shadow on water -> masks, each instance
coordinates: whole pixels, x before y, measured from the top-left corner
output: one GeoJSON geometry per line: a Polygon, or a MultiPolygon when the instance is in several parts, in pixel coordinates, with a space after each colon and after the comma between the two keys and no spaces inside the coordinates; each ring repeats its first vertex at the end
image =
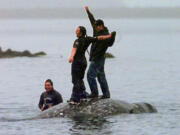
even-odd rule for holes
{"type": "Polygon", "coordinates": [[[82,115],[78,116],[72,117],[72,121],[73,125],[72,128],[70,128],[71,135],[82,135],[86,134],[88,135],[95,134],[99,133],[108,135],[113,133],[110,132],[112,131],[107,131],[108,128],[107,128],[110,123],[105,117],[97,116],[80,116],[82,115]]]}
{"type": "Polygon", "coordinates": [[[32,107],[26,107],[22,108],[0,108],[0,122],[18,122],[22,121],[35,120],[36,118],[35,116],[37,115],[36,110],[32,109],[32,107]],[[8,115],[5,115],[6,113],[8,115]],[[3,113],[4,115],[2,115],[3,113]]]}
{"type": "Polygon", "coordinates": [[[21,120],[16,119],[6,118],[2,117],[1,119],[0,117],[0,122],[16,122],[21,120]]]}
{"type": "Polygon", "coordinates": [[[2,117],[1,119],[0,117],[0,122],[18,122],[25,121],[36,120],[38,119],[30,118],[8,118],[2,117]]]}

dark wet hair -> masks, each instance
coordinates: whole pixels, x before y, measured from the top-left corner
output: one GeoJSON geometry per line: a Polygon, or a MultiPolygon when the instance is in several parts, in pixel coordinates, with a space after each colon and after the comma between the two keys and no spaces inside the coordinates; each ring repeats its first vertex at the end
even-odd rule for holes
{"type": "Polygon", "coordinates": [[[80,30],[80,32],[81,32],[83,37],[87,36],[86,32],[86,28],[83,26],[79,26],[80,30]]]}
{"type": "Polygon", "coordinates": [[[98,26],[103,25],[104,27],[104,23],[103,20],[99,19],[95,21],[95,25],[98,26]]]}
{"type": "Polygon", "coordinates": [[[53,83],[51,79],[47,79],[45,82],[45,83],[49,82],[53,87],[53,83]]]}

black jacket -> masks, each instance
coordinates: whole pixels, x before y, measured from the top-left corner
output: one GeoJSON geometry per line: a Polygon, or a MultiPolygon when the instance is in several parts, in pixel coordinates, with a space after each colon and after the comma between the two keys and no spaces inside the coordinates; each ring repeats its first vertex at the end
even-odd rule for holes
{"type": "Polygon", "coordinates": [[[73,45],[74,48],[78,48],[77,49],[76,53],[74,57],[74,61],[78,61],[81,60],[85,62],[86,62],[85,53],[85,52],[91,43],[93,43],[99,40],[95,37],[91,37],[87,36],[88,37],[80,37],[77,39],[75,41],[73,45]]]}
{"type": "MultiPolygon", "coordinates": [[[[104,57],[105,53],[108,48],[109,47],[113,45],[115,38],[113,35],[110,39],[102,40],[97,41],[92,44],[90,54],[90,61],[94,61],[99,58],[104,57]]],[[[95,26],[96,19],[95,21],[94,17],[90,11],[87,11],[88,17],[91,23],[93,30],[93,36],[98,37],[96,36],[104,35],[108,35],[109,33],[108,28],[106,27],[104,27],[104,30],[100,31],[96,31],[95,26]]]]}
{"type": "Polygon", "coordinates": [[[41,109],[43,107],[50,106],[48,105],[52,106],[56,105],[63,102],[63,101],[62,97],[60,93],[53,89],[52,91],[48,92],[46,92],[46,91],[41,94],[39,102],[39,108],[41,109]]]}

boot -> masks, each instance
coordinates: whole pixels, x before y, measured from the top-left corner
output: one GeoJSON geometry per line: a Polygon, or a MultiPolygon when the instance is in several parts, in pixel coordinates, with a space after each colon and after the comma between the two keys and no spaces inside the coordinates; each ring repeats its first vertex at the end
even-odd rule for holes
{"type": "Polygon", "coordinates": [[[90,93],[92,94],[88,95],[88,98],[94,98],[98,97],[98,94],[90,93]]]}

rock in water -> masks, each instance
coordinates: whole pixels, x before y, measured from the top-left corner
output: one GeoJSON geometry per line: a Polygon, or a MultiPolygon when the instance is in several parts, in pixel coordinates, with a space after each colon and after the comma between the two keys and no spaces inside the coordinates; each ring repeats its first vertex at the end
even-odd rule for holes
{"type": "Polygon", "coordinates": [[[47,54],[44,52],[40,52],[32,54],[30,51],[26,50],[22,52],[18,51],[14,51],[10,49],[5,50],[7,51],[2,51],[0,47],[0,58],[6,58],[21,57],[37,57],[42,56],[47,54]]]}

